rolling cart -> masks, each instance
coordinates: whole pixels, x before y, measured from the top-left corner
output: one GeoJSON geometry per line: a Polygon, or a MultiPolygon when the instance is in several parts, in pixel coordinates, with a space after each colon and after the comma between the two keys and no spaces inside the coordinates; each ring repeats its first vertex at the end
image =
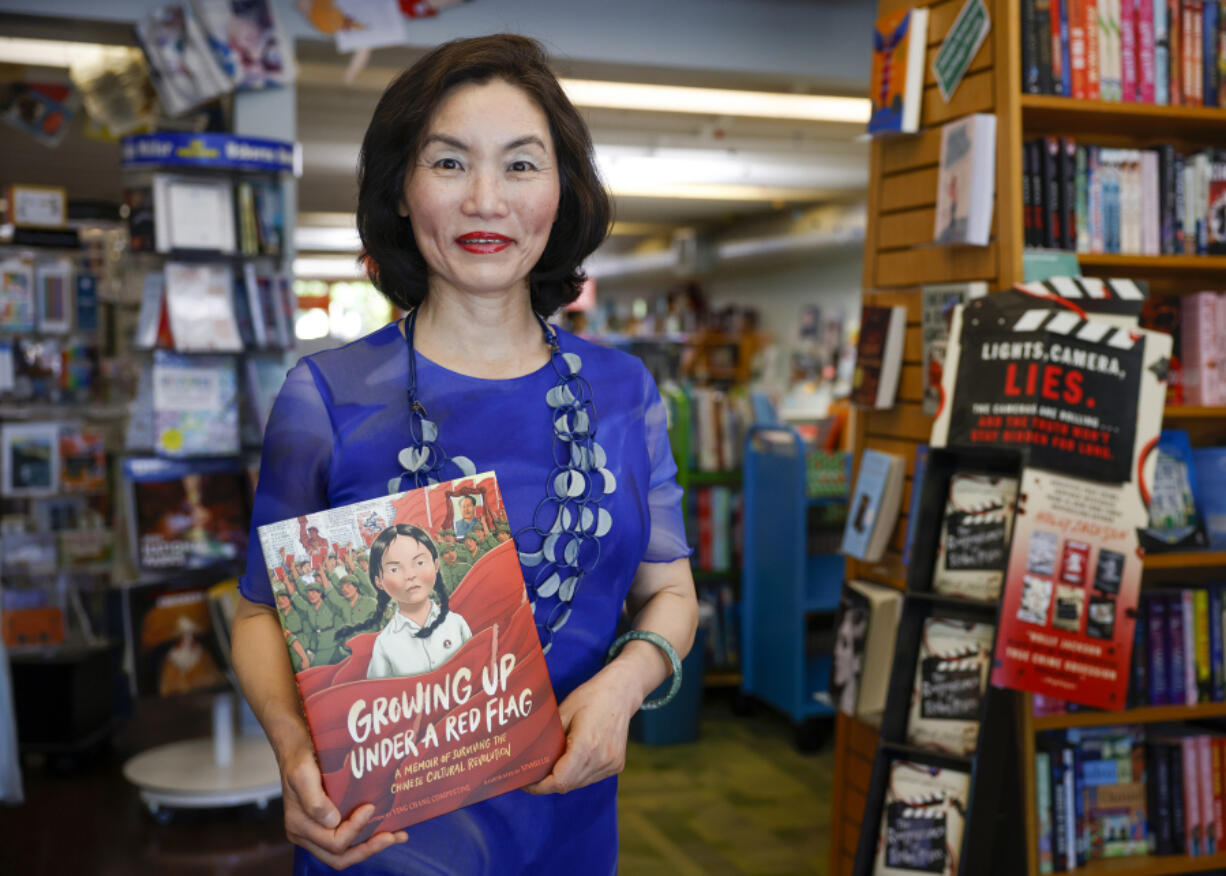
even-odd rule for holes
{"type": "Polygon", "coordinates": [[[758,698],[788,715],[795,725],[797,746],[804,750],[819,747],[828,729],[820,719],[833,717],[834,711],[826,696],[831,667],[833,619],[838,606],[845,568],[841,554],[808,551],[808,520],[810,512],[832,504],[845,505],[845,498],[809,498],[806,487],[806,444],[795,430],[786,426],[756,426],[749,432],[744,460],[744,560],[742,574],[742,696],[758,698]]]}

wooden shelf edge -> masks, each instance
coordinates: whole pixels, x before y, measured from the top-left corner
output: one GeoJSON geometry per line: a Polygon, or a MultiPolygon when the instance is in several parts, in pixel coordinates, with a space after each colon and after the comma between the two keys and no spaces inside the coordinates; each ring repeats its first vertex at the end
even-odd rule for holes
{"type": "Polygon", "coordinates": [[[1220,870],[1226,867],[1226,853],[1209,856],[1191,857],[1184,855],[1144,855],[1097,859],[1089,862],[1083,867],[1078,867],[1074,872],[1088,876],[1170,876],[1220,870]]]}
{"type": "Polygon", "coordinates": [[[1076,99],[1047,95],[1021,94],[1020,101],[1023,129],[1028,131],[1084,133],[1091,136],[1102,133],[1123,133],[1131,135],[1153,131],[1155,124],[1160,124],[1163,135],[1169,137],[1187,137],[1208,142],[1226,131],[1226,111],[1216,107],[1170,106],[1134,103],[1119,103],[1076,99]]]}
{"type": "Polygon", "coordinates": [[[1226,406],[1167,405],[1164,410],[1164,419],[1226,419],[1226,406]]]}
{"type": "Polygon", "coordinates": [[[1033,729],[1037,731],[1099,726],[1175,722],[1220,717],[1226,717],[1226,702],[1217,702],[1192,705],[1145,706],[1121,711],[1081,711],[1033,718],[1033,729]]]}
{"type": "Polygon", "coordinates": [[[1226,551],[1218,550],[1206,550],[1202,551],[1194,551],[1147,554],[1144,561],[1144,570],[1158,570],[1192,568],[1208,568],[1216,566],[1226,567],[1226,551]]]}

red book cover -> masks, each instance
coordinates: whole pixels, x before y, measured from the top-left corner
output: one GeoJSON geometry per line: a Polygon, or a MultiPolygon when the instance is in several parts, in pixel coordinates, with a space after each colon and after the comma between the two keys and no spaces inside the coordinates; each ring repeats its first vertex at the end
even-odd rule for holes
{"type": "Polygon", "coordinates": [[[565,739],[514,543],[509,538],[480,552],[470,566],[458,562],[442,531],[465,526],[468,501],[489,532],[507,517],[494,475],[485,473],[262,526],[258,532],[327,794],[342,813],[371,802],[377,810],[357,842],[379,831],[399,829],[540,780],[564,750],[565,739]],[[322,546],[325,562],[317,566],[311,558],[322,546]]]}
{"type": "Polygon", "coordinates": [[[1156,99],[1155,91],[1156,59],[1154,24],[1154,2],[1161,3],[1165,0],[1139,0],[1136,7],[1137,67],[1137,101],[1153,105],[1156,99]]]}
{"type": "Polygon", "coordinates": [[[1120,34],[1122,102],[1136,102],[1138,98],[1138,64],[1137,41],[1138,9],[1134,0],[1125,0],[1120,5],[1120,34]]]}
{"type": "Polygon", "coordinates": [[[1210,749],[1211,759],[1210,774],[1211,778],[1214,820],[1214,833],[1219,853],[1223,841],[1226,836],[1226,807],[1224,807],[1222,770],[1223,766],[1223,746],[1226,742],[1226,738],[1219,735],[1210,736],[1211,745],[1210,749]]]}
{"type": "Polygon", "coordinates": [[[868,408],[890,408],[894,404],[902,361],[906,315],[906,308],[902,306],[884,307],[864,305],[862,309],[855,368],[853,375],[851,400],[854,404],[868,408]]]}
{"type": "Polygon", "coordinates": [[[1088,95],[1087,58],[1086,0],[1067,0],[1067,14],[1069,33],[1072,96],[1076,99],[1086,99],[1088,95]]]}
{"type": "Polygon", "coordinates": [[[1090,100],[1100,100],[1100,46],[1098,20],[1098,0],[1083,0],[1085,13],[1084,25],[1086,38],[1086,97],[1090,100]]]}
{"type": "Polygon", "coordinates": [[[1197,765],[1197,784],[1200,795],[1202,853],[1207,854],[1216,849],[1216,830],[1217,818],[1214,801],[1212,763],[1212,741],[1209,735],[1202,733],[1196,737],[1197,765]]]}

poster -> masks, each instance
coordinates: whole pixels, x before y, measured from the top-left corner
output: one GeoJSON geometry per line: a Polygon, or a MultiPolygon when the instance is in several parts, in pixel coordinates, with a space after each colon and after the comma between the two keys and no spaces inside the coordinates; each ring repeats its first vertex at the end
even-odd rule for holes
{"type": "Polygon", "coordinates": [[[1029,454],[1019,492],[1019,504],[1005,577],[992,683],[1108,709],[1125,707],[1143,557],[1137,532],[1148,520],[1149,489],[1153,482],[1171,341],[1167,335],[1137,329],[1118,317],[1101,318],[1060,301],[1013,290],[968,303],[954,315],[944,388],[952,403],[935,421],[931,444],[1027,448],[1029,454]]]}

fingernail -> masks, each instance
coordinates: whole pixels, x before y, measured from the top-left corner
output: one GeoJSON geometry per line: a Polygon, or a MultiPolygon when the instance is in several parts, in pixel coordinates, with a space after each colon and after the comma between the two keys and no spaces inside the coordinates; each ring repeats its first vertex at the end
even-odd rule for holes
{"type": "Polygon", "coordinates": [[[330,829],[336,828],[339,824],[341,819],[339,813],[335,811],[331,811],[324,819],[324,825],[330,829]]]}

